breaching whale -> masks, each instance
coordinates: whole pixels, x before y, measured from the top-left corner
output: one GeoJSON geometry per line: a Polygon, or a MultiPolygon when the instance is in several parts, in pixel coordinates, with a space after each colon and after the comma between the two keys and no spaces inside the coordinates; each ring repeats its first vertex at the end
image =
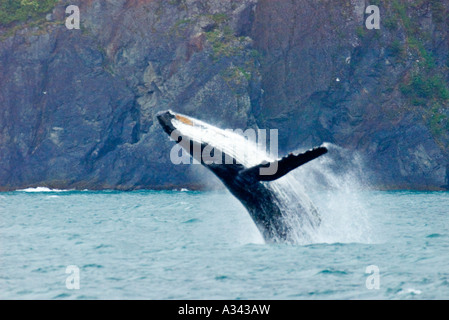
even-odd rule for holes
{"type": "Polygon", "coordinates": [[[296,242],[294,238],[297,234],[292,226],[292,220],[300,222],[300,226],[316,228],[321,221],[316,209],[306,195],[295,195],[294,187],[289,181],[282,183],[280,178],[296,168],[328,152],[327,148],[323,145],[299,154],[290,154],[280,159],[272,159],[268,154],[257,149],[239,134],[223,130],[199,120],[169,110],[160,112],[156,116],[164,131],[181,147],[188,152],[192,158],[206,167],[216,175],[233,195],[244,205],[265,240],[269,242],[296,242]],[[234,161],[206,161],[203,156],[205,150],[217,152],[225,159],[231,159],[234,161]],[[270,167],[277,169],[269,174],[262,174],[262,170],[270,167]],[[245,158],[241,154],[245,152],[245,158]]]}

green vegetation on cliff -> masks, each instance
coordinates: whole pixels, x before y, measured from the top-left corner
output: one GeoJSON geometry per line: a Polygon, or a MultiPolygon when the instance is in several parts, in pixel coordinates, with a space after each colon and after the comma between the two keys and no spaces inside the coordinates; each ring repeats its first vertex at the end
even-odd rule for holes
{"type": "MultiPolygon", "coordinates": [[[[395,40],[390,46],[390,52],[402,62],[406,60],[408,55],[413,63],[411,70],[406,73],[400,85],[401,92],[408,101],[410,105],[421,108],[424,120],[439,145],[443,146],[448,139],[449,123],[448,111],[449,99],[449,85],[445,79],[449,66],[441,63],[430,48],[429,41],[433,36],[418,23],[419,19],[410,12],[410,6],[408,2],[401,0],[394,0],[389,3],[385,2],[386,6],[391,5],[392,13],[385,21],[387,29],[396,30],[402,27],[406,36],[404,41],[395,40]]],[[[447,17],[447,10],[440,0],[431,1],[421,0],[413,3],[411,8],[424,8],[428,6],[436,29],[442,28],[447,17]]]]}
{"type": "Polygon", "coordinates": [[[206,33],[206,37],[209,43],[211,43],[213,50],[213,56],[214,60],[218,60],[222,56],[228,56],[226,57],[232,56],[238,53],[241,49],[239,45],[239,39],[234,36],[233,31],[230,27],[226,26],[222,30],[218,29],[218,28],[206,33]]]}
{"type": "Polygon", "coordinates": [[[411,77],[411,78],[405,85],[401,86],[401,92],[409,98],[413,105],[424,105],[435,100],[438,102],[446,102],[449,98],[449,91],[446,84],[444,80],[440,75],[436,74],[431,76],[416,72],[411,77]]]}
{"type": "Polygon", "coordinates": [[[0,0],[0,25],[5,26],[13,22],[19,22],[24,21],[35,18],[43,14],[48,12],[53,9],[55,5],[59,0],[42,0],[38,1],[30,0],[0,0]]]}

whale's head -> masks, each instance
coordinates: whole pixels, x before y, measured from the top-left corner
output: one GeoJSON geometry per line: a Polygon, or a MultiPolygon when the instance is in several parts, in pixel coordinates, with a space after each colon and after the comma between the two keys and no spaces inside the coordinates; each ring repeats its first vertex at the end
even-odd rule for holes
{"type": "Polygon", "coordinates": [[[167,111],[162,111],[156,114],[156,116],[160,124],[164,130],[168,135],[171,135],[173,131],[178,129],[175,123],[179,123],[180,122],[187,125],[192,126],[194,126],[194,120],[184,115],[179,114],[174,112],[170,110],[165,110],[167,111]]]}
{"type": "Polygon", "coordinates": [[[237,162],[249,167],[256,165],[264,161],[269,161],[273,160],[266,152],[257,146],[252,139],[245,137],[243,130],[238,131],[230,129],[221,129],[198,119],[175,112],[171,110],[166,110],[155,114],[161,126],[166,133],[183,148],[189,152],[195,159],[202,159],[202,154],[198,155],[194,154],[195,149],[192,145],[199,145],[198,150],[203,150],[206,145],[207,147],[205,151],[215,155],[215,151],[219,151],[223,154],[226,154],[229,159],[233,159],[237,162]]]}
{"type": "Polygon", "coordinates": [[[169,135],[176,129],[173,124],[172,121],[175,117],[175,115],[169,110],[165,111],[158,112],[156,116],[160,124],[165,132],[169,135]]]}

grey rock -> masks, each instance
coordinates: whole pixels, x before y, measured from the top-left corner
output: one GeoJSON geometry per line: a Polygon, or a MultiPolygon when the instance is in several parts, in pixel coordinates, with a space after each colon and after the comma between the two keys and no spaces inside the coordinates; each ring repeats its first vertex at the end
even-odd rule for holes
{"type": "MultiPolygon", "coordinates": [[[[81,9],[81,30],[69,30],[64,27],[65,8],[61,3],[47,15],[47,23],[38,27],[21,26],[11,35],[4,36],[8,30],[0,27],[0,191],[35,186],[45,186],[57,188],[121,189],[212,188],[220,184],[200,166],[177,166],[170,163],[169,154],[172,144],[163,134],[154,117],[159,110],[170,109],[196,117],[225,128],[241,128],[254,127],[279,129],[280,151],[286,152],[300,148],[309,148],[325,140],[362,155],[374,186],[385,188],[442,189],[449,185],[449,163],[448,106],[444,102],[437,111],[432,105],[413,106],[399,87],[417,69],[417,53],[406,46],[407,32],[398,21],[395,29],[363,30],[365,1],[342,2],[305,0],[295,1],[242,0],[134,1],[71,1],[81,9]],[[403,58],[394,55],[390,47],[397,40],[405,49],[403,58]]],[[[443,74],[446,85],[449,80],[447,69],[449,39],[446,19],[438,22],[429,8],[416,6],[407,9],[427,38],[421,39],[423,47],[434,55],[436,72],[443,74]]],[[[396,16],[387,1],[381,1],[382,22],[396,16]]],[[[448,1],[444,0],[442,4],[447,13],[448,1]]]]}

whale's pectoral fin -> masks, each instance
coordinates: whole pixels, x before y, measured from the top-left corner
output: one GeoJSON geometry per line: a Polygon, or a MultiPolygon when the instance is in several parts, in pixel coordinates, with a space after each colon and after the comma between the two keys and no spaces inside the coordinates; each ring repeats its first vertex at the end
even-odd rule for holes
{"type": "Polygon", "coordinates": [[[245,179],[254,179],[260,181],[273,181],[283,176],[292,170],[310,161],[315,159],[324,154],[328,151],[326,147],[321,146],[296,155],[291,153],[287,156],[279,160],[271,162],[264,162],[251,168],[245,169],[239,172],[240,176],[245,179]]]}

